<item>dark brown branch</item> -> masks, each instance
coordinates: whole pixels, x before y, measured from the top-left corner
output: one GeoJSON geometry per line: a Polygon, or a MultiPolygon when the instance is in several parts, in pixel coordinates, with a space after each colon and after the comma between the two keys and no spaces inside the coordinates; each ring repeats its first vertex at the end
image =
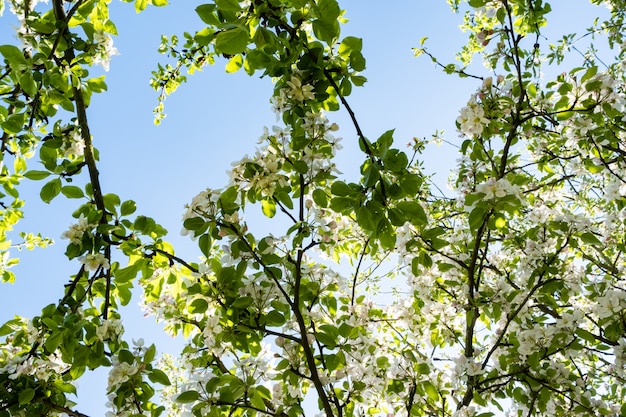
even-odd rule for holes
{"type": "Polygon", "coordinates": [[[361,266],[365,256],[367,248],[369,244],[370,239],[368,238],[365,242],[363,249],[360,254],[356,269],[354,273],[353,280],[351,295],[351,305],[353,306],[355,301],[357,281],[361,266]]]}

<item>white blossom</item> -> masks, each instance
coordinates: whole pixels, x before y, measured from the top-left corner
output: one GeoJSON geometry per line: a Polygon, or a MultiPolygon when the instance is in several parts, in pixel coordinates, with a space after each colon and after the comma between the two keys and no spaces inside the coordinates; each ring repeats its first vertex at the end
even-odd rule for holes
{"type": "Polygon", "coordinates": [[[94,38],[94,44],[96,48],[94,62],[94,64],[100,64],[105,71],[109,70],[110,61],[111,57],[115,55],[119,55],[118,51],[113,44],[113,40],[111,36],[101,31],[96,31],[93,36],[94,38]]]}
{"type": "Polygon", "coordinates": [[[81,263],[85,265],[85,269],[89,271],[95,271],[100,268],[109,269],[110,267],[109,260],[103,255],[105,254],[97,253],[95,254],[89,254],[79,257],[78,259],[81,263]]]}
{"type": "Polygon", "coordinates": [[[481,135],[485,127],[489,124],[489,120],[485,116],[484,110],[473,98],[467,105],[461,109],[460,114],[456,121],[459,125],[460,132],[467,136],[477,136],[481,135]]]}

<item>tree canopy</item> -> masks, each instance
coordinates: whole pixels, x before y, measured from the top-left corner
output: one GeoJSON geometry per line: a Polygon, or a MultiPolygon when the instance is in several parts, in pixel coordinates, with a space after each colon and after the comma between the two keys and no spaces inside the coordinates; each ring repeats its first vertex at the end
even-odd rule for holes
{"type": "MultiPolygon", "coordinates": [[[[162,63],[156,63],[151,83],[156,93],[155,124],[165,117],[165,99],[195,72],[211,64],[224,65],[227,72],[243,71],[274,87],[269,102],[278,122],[264,129],[258,148],[234,164],[222,188],[201,190],[186,206],[182,232],[196,242],[199,255],[176,251],[159,221],[137,212],[137,203],[102,185],[98,145],[108,139],[90,130],[90,104],[107,90],[105,75],[93,76],[95,65],[114,72],[116,24],[110,18],[108,0],[8,0],[6,12],[18,17],[17,44],[0,45],[0,127],[2,134],[0,240],[2,282],[14,282],[15,250],[48,246],[50,238],[20,230],[24,202],[20,193],[34,181],[41,181],[39,199],[54,206],[60,198],[75,199],[74,222],[62,235],[66,260],[77,268],[58,292],[58,302],[43,307],[37,317],[15,317],[0,326],[0,416],[83,416],[76,387],[84,373],[103,367],[108,373],[106,393],[110,416],[368,416],[626,416],[626,115],[624,17],[626,6],[622,0],[590,0],[599,17],[578,32],[546,37],[547,22],[565,18],[541,0],[447,0],[453,12],[462,15],[466,44],[450,64],[424,39],[415,41],[415,59],[429,59],[446,73],[476,87],[463,108],[449,110],[460,139],[444,139],[457,160],[446,191],[437,185],[422,164],[429,148],[444,140],[439,133],[427,140],[419,130],[410,146],[394,144],[394,129],[368,138],[350,101],[352,90],[366,85],[366,58],[361,37],[341,35],[344,13],[338,0],[219,0],[196,7],[203,29],[161,38],[162,63]],[[159,355],[155,344],[146,345],[124,333],[124,306],[137,299],[166,332],[186,339],[180,355],[159,355]],[[345,176],[336,162],[341,145],[333,112],[346,112],[358,146],[359,178],[345,176]]],[[[151,6],[168,7],[167,0],[126,0],[138,13],[151,6]]],[[[381,5],[380,27],[393,26],[381,5]]]]}

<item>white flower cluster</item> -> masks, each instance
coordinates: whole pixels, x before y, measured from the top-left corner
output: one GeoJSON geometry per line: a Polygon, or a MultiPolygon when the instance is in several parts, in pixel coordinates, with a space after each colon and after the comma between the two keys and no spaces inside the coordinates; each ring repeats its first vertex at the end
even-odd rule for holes
{"type": "Polygon", "coordinates": [[[77,220],[77,223],[70,225],[69,229],[62,233],[61,238],[65,239],[69,239],[72,244],[82,245],[82,241],[84,234],[88,232],[93,229],[96,225],[89,223],[87,219],[82,213],[77,220]]]}
{"type": "Polygon", "coordinates": [[[206,189],[195,196],[190,204],[185,205],[185,212],[182,219],[183,221],[190,218],[201,216],[214,215],[221,191],[222,190],[216,190],[206,189]]]}
{"type": "Polygon", "coordinates": [[[597,315],[600,319],[618,316],[626,310],[626,290],[620,289],[610,289],[597,299],[596,310],[597,315]]]}
{"type": "Polygon", "coordinates": [[[109,373],[108,379],[107,392],[111,393],[112,392],[117,390],[120,386],[120,385],[129,380],[129,379],[140,371],[140,367],[136,363],[132,364],[125,362],[120,362],[117,358],[113,358],[112,363],[112,367],[109,373]]]}
{"type": "Polygon", "coordinates": [[[305,206],[307,210],[307,219],[310,225],[314,227],[321,242],[328,243],[337,242],[346,238],[348,233],[352,230],[352,220],[348,217],[326,209],[322,209],[315,205],[311,196],[305,200],[305,206]]]}
{"type": "Polygon", "coordinates": [[[62,144],[60,150],[65,158],[73,159],[81,157],[84,155],[85,143],[81,135],[79,127],[74,127],[68,134],[64,136],[62,144]]]}
{"type": "Polygon", "coordinates": [[[18,355],[11,355],[10,361],[0,368],[0,373],[9,375],[8,378],[14,380],[23,375],[33,376],[42,381],[53,380],[68,370],[70,365],[63,362],[60,355],[54,353],[45,357],[45,359],[34,356],[18,355]]]}
{"type": "MultiPolygon", "coordinates": [[[[269,279],[265,274],[252,274],[243,278],[244,285],[238,290],[240,296],[252,298],[255,310],[262,314],[266,312],[271,306],[271,302],[276,299],[280,299],[281,295],[279,290],[275,283],[269,279]]],[[[269,250],[264,253],[270,253],[269,250]]],[[[271,249],[274,246],[270,246],[271,249]]]]}
{"type": "Polygon", "coordinates": [[[467,105],[461,109],[460,114],[456,121],[459,126],[459,129],[462,134],[469,137],[481,135],[485,127],[489,124],[489,120],[485,116],[485,112],[481,105],[476,100],[475,94],[470,100],[467,105]]]}
{"type": "MultiPolygon", "coordinates": [[[[159,390],[160,402],[166,409],[164,415],[170,416],[193,417],[191,410],[198,404],[190,403],[180,403],[176,401],[181,392],[192,390],[196,390],[200,392],[204,390],[208,381],[215,377],[209,368],[190,366],[194,358],[185,353],[182,357],[175,357],[170,354],[163,354],[158,359],[155,366],[163,371],[167,374],[171,384],[163,387],[159,390]]],[[[209,413],[207,405],[206,409],[200,410],[203,416],[209,413]]]]}
{"type": "Polygon", "coordinates": [[[105,269],[109,269],[110,265],[109,261],[104,254],[98,253],[90,253],[92,254],[87,254],[79,257],[78,260],[84,265],[87,271],[96,271],[100,269],[100,268],[105,269]]]}
{"type": "MultiPolygon", "coordinates": [[[[177,313],[179,308],[177,303],[177,299],[182,296],[185,287],[191,284],[188,276],[184,274],[175,266],[167,268],[157,268],[150,277],[144,280],[143,284],[148,288],[158,288],[161,290],[157,293],[143,293],[141,299],[141,307],[146,316],[149,315],[154,317],[157,322],[165,322],[165,326],[164,330],[173,336],[177,334],[172,319],[177,313]],[[169,279],[175,276],[176,280],[169,279]]],[[[206,264],[200,263],[201,272],[206,270],[206,264]]]]}
{"type": "MultiPolygon", "coordinates": [[[[194,196],[190,204],[185,204],[185,212],[182,217],[183,222],[188,219],[197,217],[204,218],[213,218],[217,213],[218,201],[222,190],[207,189],[194,196]]],[[[191,231],[184,228],[181,229],[181,235],[185,236],[191,233],[191,231]]],[[[192,240],[196,238],[196,236],[191,236],[192,240]]]]}
{"type": "Polygon", "coordinates": [[[284,158],[276,147],[270,145],[258,149],[252,159],[246,155],[239,161],[234,163],[230,175],[231,182],[238,185],[243,190],[247,190],[259,191],[263,197],[272,197],[275,193],[277,188],[288,186],[288,177],[279,170],[284,162],[284,158]]]}
{"type": "Polygon", "coordinates": [[[469,212],[481,201],[487,201],[493,204],[497,205],[499,200],[507,196],[514,196],[517,202],[523,202],[521,194],[521,190],[519,186],[511,184],[506,178],[494,179],[496,178],[489,178],[489,179],[476,185],[472,196],[469,192],[463,196],[464,200],[465,210],[469,212]],[[474,194],[483,194],[483,196],[478,200],[474,198],[474,194]],[[468,201],[471,196],[472,201],[468,201]]]}
{"type": "Polygon", "coordinates": [[[604,193],[603,198],[608,204],[626,197],[626,183],[621,180],[613,175],[607,174],[605,180],[605,185],[602,191],[604,193]]]}
{"type": "Polygon", "coordinates": [[[454,371],[456,377],[462,380],[466,380],[468,376],[475,376],[483,374],[485,372],[480,361],[478,361],[476,357],[468,357],[462,354],[457,357],[454,361],[455,365],[454,371]]]}
{"type": "Polygon", "coordinates": [[[518,186],[512,185],[508,180],[504,178],[498,179],[491,178],[486,181],[481,183],[476,186],[476,192],[484,194],[484,199],[487,200],[499,199],[508,195],[514,195],[519,197],[520,190],[518,186]]]}
{"type": "Polygon", "coordinates": [[[121,320],[117,319],[109,319],[105,320],[102,320],[101,324],[97,327],[96,331],[96,335],[99,340],[103,342],[108,340],[114,341],[118,340],[124,331],[121,320]]]}
{"type": "Polygon", "coordinates": [[[615,357],[614,369],[617,376],[623,379],[626,377],[626,338],[622,337],[614,347],[613,345],[613,350],[615,357]]]}
{"type": "Polygon", "coordinates": [[[112,367],[109,372],[107,384],[108,400],[105,407],[112,409],[105,414],[106,417],[129,417],[138,415],[138,406],[134,391],[142,379],[145,365],[142,361],[143,357],[147,350],[144,345],[144,339],[133,340],[133,351],[134,359],[132,363],[124,361],[120,361],[118,357],[112,357],[112,367]],[[122,391],[125,399],[121,403],[116,399],[122,391]],[[131,389],[127,386],[122,386],[132,380],[131,389]]]}
{"type": "Polygon", "coordinates": [[[223,341],[217,338],[223,331],[223,327],[220,323],[221,316],[218,310],[211,304],[206,311],[206,319],[204,329],[202,332],[203,338],[207,351],[220,358],[227,350],[230,350],[231,346],[230,342],[223,341]]]}
{"type": "Polygon", "coordinates": [[[339,129],[335,123],[330,123],[322,111],[317,112],[307,112],[304,118],[302,125],[311,141],[311,145],[304,149],[304,154],[300,156],[300,160],[306,162],[309,169],[308,177],[313,178],[318,172],[328,172],[339,173],[332,160],[338,150],[343,149],[340,143],[342,139],[334,136],[333,133],[339,129]],[[330,145],[330,153],[326,148],[330,145]]]}
{"type": "Polygon", "coordinates": [[[304,83],[299,73],[294,73],[286,83],[286,85],[277,92],[271,99],[272,109],[277,115],[277,121],[282,113],[291,109],[294,105],[298,105],[315,99],[314,88],[312,85],[304,83]]]}
{"type": "Polygon", "coordinates": [[[93,36],[94,38],[95,53],[94,54],[94,64],[100,64],[105,71],[109,70],[110,61],[111,57],[115,55],[119,55],[118,51],[113,45],[113,40],[111,36],[101,31],[96,31],[93,36]]]}
{"type": "Polygon", "coordinates": [[[297,75],[293,75],[290,80],[286,83],[289,88],[287,92],[287,97],[299,102],[303,102],[308,100],[312,100],[315,98],[313,85],[303,84],[301,79],[297,75]]]}

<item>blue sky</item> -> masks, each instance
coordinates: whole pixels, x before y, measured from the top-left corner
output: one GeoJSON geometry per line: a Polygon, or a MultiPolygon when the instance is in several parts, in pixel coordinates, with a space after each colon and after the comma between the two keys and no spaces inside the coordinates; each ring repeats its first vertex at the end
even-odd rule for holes
{"type": "MultiPolygon", "coordinates": [[[[230,163],[254,152],[257,140],[263,129],[277,123],[268,103],[273,88],[270,78],[248,77],[245,73],[225,74],[223,61],[195,75],[165,102],[167,117],[159,127],[153,124],[152,109],[157,101],[157,95],[149,86],[150,72],[166,59],[156,52],[162,34],[181,34],[203,28],[193,9],[201,1],[175,0],[166,8],[150,8],[137,16],[132,5],[115,0],[111,4],[111,18],[117,24],[119,35],[114,41],[121,55],[113,57],[107,79],[109,91],[93,97],[88,115],[95,145],[100,151],[100,171],[104,193],[112,192],[137,202],[137,213],[153,217],[170,231],[170,239],[180,256],[194,260],[198,253],[194,243],[179,235],[184,204],[205,187],[219,188],[227,183],[230,163]]],[[[455,52],[463,44],[464,36],[458,29],[462,17],[451,13],[444,0],[397,0],[392,2],[347,0],[339,2],[350,22],[342,28],[342,36],[362,36],[367,63],[365,87],[355,89],[348,99],[366,136],[373,140],[386,130],[396,128],[396,143],[401,147],[413,137],[430,137],[437,129],[446,131],[446,140],[458,142],[454,124],[458,111],[478,85],[476,81],[446,76],[425,57],[414,58],[411,48],[419,45],[420,37],[429,36],[428,48],[445,62],[453,62],[455,52]]],[[[58,242],[50,248],[20,253],[23,262],[13,270],[17,276],[16,284],[3,284],[0,294],[0,323],[15,315],[30,316],[38,314],[44,305],[58,301],[69,276],[78,270],[78,261],[68,262],[63,254],[67,242],[59,238],[73,220],[70,214],[81,202],[58,197],[49,206],[38,200],[39,189],[45,183],[24,181],[21,193],[26,200],[25,218],[17,229],[44,234],[58,242]]],[[[127,310],[126,333],[128,338],[145,338],[147,343],[156,342],[161,351],[174,350],[179,344],[166,336],[136,307],[136,299],[127,310]]],[[[344,111],[327,115],[339,125],[344,148],[339,156],[338,167],[350,178],[355,179],[361,158],[354,129],[344,111]]],[[[106,377],[100,374],[80,382],[78,410],[89,415],[104,415],[106,377]]],[[[457,157],[456,150],[448,145],[432,148],[424,155],[426,171],[439,173],[439,183],[443,184],[457,157]]],[[[9,30],[11,14],[7,11],[0,25],[0,43],[13,43],[9,30]]],[[[570,8],[562,23],[586,16],[580,9],[570,8]]]]}

